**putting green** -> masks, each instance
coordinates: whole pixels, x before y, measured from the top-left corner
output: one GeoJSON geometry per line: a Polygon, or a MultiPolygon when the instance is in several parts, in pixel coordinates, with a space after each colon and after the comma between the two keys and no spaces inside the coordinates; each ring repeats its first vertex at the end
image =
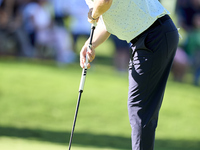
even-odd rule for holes
{"type": "MultiPolygon", "coordinates": [[[[68,145],[60,145],[54,144],[47,142],[41,142],[21,139],[17,138],[13,138],[1,137],[0,140],[0,149],[5,150],[37,150],[66,150],[68,149],[68,145]]],[[[85,147],[83,147],[85,148],[79,147],[72,145],[71,150],[103,150],[117,150],[115,149],[103,148],[85,147]]]]}

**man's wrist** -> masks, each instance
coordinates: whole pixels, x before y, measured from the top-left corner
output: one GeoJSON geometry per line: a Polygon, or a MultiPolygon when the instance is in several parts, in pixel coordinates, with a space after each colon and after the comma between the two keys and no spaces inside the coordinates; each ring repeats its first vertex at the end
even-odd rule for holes
{"type": "Polygon", "coordinates": [[[100,17],[94,18],[91,16],[91,19],[95,21],[96,20],[100,17]]]}

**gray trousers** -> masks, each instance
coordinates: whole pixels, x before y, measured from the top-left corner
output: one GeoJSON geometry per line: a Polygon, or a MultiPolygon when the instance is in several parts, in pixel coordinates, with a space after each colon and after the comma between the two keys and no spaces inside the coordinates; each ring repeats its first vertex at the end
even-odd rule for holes
{"type": "Polygon", "coordinates": [[[164,93],[166,84],[170,71],[175,53],[178,45],[179,37],[177,29],[170,18],[164,21],[158,20],[156,25],[148,29],[144,32],[135,40],[133,40],[131,48],[132,48],[132,53],[130,62],[129,67],[129,82],[128,105],[128,110],[130,123],[132,130],[132,150],[154,150],[155,131],[157,126],[159,112],[163,98],[164,93]]]}

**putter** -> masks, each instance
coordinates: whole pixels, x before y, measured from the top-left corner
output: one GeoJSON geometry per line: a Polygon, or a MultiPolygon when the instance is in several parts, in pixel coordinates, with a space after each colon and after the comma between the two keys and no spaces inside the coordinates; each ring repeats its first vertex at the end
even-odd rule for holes
{"type": "MultiPolygon", "coordinates": [[[[81,95],[82,95],[85,82],[87,71],[88,58],[86,54],[86,61],[84,65],[84,67],[82,71],[82,73],[79,89],[79,93],[76,109],[74,119],[73,125],[70,138],[69,145],[69,150],[71,149],[71,146],[73,137],[74,129],[75,131],[75,126],[77,118],[79,106],[80,105],[81,95]]],[[[91,29],[89,40],[89,44],[87,48],[87,52],[92,46],[92,40],[95,28],[96,28],[96,23],[94,24],[92,24],[91,29]]]]}

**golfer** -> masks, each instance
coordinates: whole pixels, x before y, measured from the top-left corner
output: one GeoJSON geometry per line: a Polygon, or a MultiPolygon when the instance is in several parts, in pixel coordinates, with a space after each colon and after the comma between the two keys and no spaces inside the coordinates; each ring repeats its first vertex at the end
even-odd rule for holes
{"type": "MultiPolygon", "coordinates": [[[[154,150],[155,131],[157,126],[159,112],[162,102],[166,84],[173,60],[177,47],[179,39],[179,35],[177,29],[169,16],[169,12],[162,6],[158,0],[86,0],[86,2],[89,6],[88,21],[91,23],[97,22],[98,24],[94,34],[92,47],[86,54],[86,50],[89,42],[87,40],[80,53],[80,65],[83,69],[86,60],[85,57],[88,57],[89,62],[92,62],[95,57],[95,49],[107,39],[112,34],[116,35],[119,39],[124,40],[131,44],[131,51],[129,67],[129,81],[128,104],[128,110],[130,123],[132,130],[132,150],[154,150]]],[[[90,64],[88,64],[88,68],[90,68],[90,64]]]]}

